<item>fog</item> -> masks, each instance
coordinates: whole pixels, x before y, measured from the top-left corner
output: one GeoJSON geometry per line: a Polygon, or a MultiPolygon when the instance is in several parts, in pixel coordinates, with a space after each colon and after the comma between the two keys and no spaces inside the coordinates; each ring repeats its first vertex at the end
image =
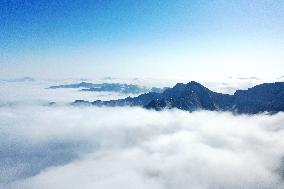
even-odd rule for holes
{"type": "Polygon", "coordinates": [[[10,106],[4,105],[0,106],[0,188],[7,189],[60,189],[64,188],[73,189],[91,189],[95,188],[102,189],[118,188],[131,189],[135,188],[164,189],[211,189],[230,188],[237,189],[242,188],[257,189],[284,188],[284,113],[269,115],[261,114],[252,116],[246,115],[234,115],[228,112],[221,112],[199,111],[192,113],[176,110],[152,111],[140,108],[122,107],[118,108],[96,107],[75,107],[67,105],[53,106],[44,106],[38,103],[38,99],[47,102],[52,99],[61,102],[68,102],[79,97],[92,99],[97,98],[109,98],[119,94],[111,94],[93,93],[83,97],[82,92],[63,90],[45,90],[46,84],[37,83],[29,84],[12,83],[14,84],[1,83],[1,102],[31,102],[10,106]],[[3,89],[9,89],[5,94],[3,89]],[[14,89],[16,85],[21,87],[14,89]]]}
{"type": "Polygon", "coordinates": [[[0,81],[0,106],[23,105],[33,105],[37,104],[40,105],[46,105],[50,102],[55,102],[60,105],[69,103],[79,99],[92,101],[96,99],[101,100],[107,100],[125,98],[129,96],[133,96],[133,94],[125,94],[113,92],[100,92],[80,91],[80,89],[69,89],[65,88],[59,89],[47,89],[49,86],[58,84],[73,83],[78,83],[82,80],[78,80],[72,79],[74,80],[62,81],[37,80],[33,82],[6,82],[0,81]]]}
{"type": "Polygon", "coordinates": [[[1,188],[50,188],[54,189],[59,188],[162,188],[283,188],[283,165],[284,133],[283,126],[284,114],[280,113],[275,115],[235,116],[229,113],[211,112],[203,111],[192,113],[175,110],[169,110],[160,112],[150,111],[139,108],[51,107],[35,107],[1,108],[0,112],[1,134],[1,188]]]}

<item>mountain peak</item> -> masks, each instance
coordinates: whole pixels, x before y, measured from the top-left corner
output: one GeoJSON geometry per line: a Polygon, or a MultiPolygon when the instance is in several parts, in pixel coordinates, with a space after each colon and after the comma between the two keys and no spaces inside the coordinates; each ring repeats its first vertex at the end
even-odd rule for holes
{"type": "Polygon", "coordinates": [[[254,114],[264,112],[275,112],[284,111],[284,82],[269,83],[258,85],[247,90],[239,90],[233,95],[231,95],[213,92],[197,82],[193,81],[186,84],[178,83],[172,88],[167,89],[162,93],[148,93],[140,95],[137,97],[108,101],[93,102],[92,105],[119,106],[141,106],[150,109],[160,110],[164,108],[177,108],[183,110],[192,111],[200,109],[207,110],[230,111],[240,113],[254,114]]]}

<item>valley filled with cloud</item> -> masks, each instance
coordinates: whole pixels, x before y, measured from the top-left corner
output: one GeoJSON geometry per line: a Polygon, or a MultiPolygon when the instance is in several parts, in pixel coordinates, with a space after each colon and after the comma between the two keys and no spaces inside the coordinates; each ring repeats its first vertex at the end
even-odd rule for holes
{"type": "Polygon", "coordinates": [[[1,0],[0,8],[0,189],[284,189],[284,0],[204,0],[200,1],[192,0],[135,1],[121,0],[1,0]]]}
{"type": "MultiPolygon", "coordinates": [[[[191,113],[175,109],[170,110],[156,111],[135,107],[77,107],[66,104],[79,97],[86,99],[107,99],[123,97],[115,93],[94,93],[63,89],[51,90],[45,89],[51,83],[15,83],[1,82],[2,90],[8,89],[4,96],[1,100],[0,117],[0,188],[9,189],[44,189],[81,188],[85,189],[98,188],[106,189],[113,188],[123,188],[127,189],[140,188],[162,189],[175,188],[215,189],[224,188],[249,188],[253,189],[266,188],[284,188],[284,113],[248,115],[235,115],[228,112],[206,111],[198,111],[191,113]],[[51,101],[56,101],[57,105],[53,106],[45,105],[51,101]],[[18,86],[18,91],[13,87],[18,86]]],[[[214,85],[216,89],[221,85],[214,85]]]]}

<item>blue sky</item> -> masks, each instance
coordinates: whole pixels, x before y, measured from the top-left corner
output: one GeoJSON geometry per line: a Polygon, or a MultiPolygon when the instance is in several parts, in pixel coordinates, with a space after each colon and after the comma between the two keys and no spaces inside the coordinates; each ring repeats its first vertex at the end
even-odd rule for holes
{"type": "Polygon", "coordinates": [[[104,76],[127,77],[188,78],[209,78],[232,76],[240,77],[257,76],[277,77],[283,75],[284,65],[284,2],[280,0],[234,0],[213,0],[209,1],[173,0],[156,1],[146,0],[141,1],[122,0],[118,1],[104,0],[79,0],[75,1],[65,0],[9,0],[2,0],[0,4],[0,74],[4,77],[16,77],[26,75],[38,77],[68,77],[72,76],[81,77],[100,77],[104,76]]]}

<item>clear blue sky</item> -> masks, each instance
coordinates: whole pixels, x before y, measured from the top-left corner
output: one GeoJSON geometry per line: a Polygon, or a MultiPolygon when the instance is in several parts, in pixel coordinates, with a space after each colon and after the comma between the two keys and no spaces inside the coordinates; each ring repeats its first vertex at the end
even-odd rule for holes
{"type": "Polygon", "coordinates": [[[276,76],[284,75],[284,23],[284,1],[280,0],[168,0],[161,1],[145,0],[73,0],[1,0],[0,5],[0,73],[2,77],[15,77],[24,75],[53,77],[64,76],[70,76],[87,77],[91,76],[146,77],[170,78],[177,77],[187,78],[204,77],[210,78],[218,76],[276,76]]]}

